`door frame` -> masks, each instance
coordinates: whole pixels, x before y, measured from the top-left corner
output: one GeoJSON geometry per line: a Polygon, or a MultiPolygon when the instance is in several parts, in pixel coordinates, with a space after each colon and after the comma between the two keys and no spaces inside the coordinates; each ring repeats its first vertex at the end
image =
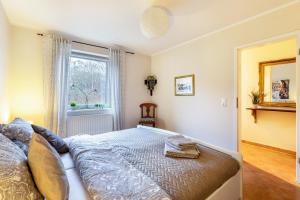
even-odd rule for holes
{"type": "MultiPolygon", "coordinates": [[[[296,79],[297,87],[296,89],[297,93],[297,97],[296,104],[300,105],[300,54],[299,56],[300,50],[300,30],[292,32],[265,39],[250,43],[235,47],[234,50],[234,102],[237,102],[237,105],[240,104],[237,99],[240,99],[240,64],[241,66],[240,59],[240,55],[241,49],[252,47],[269,43],[283,40],[292,38],[296,38],[297,42],[296,65],[296,79]]],[[[297,105],[296,111],[296,180],[299,184],[300,182],[300,125],[300,106],[298,106],[297,105]]],[[[240,120],[239,119],[241,110],[240,106],[234,106],[233,110],[233,126],[235,134],[234,141],[235,146],[236,144],[236,150],[240,153],[240,149],[239,145],[241,140],[240,129],[240,120]]]]}

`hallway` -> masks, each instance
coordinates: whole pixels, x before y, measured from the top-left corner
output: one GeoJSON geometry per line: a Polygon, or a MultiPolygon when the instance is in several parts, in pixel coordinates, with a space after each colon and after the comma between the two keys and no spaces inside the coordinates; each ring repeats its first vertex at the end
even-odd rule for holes
{"type": "Polygon", "coordinates": [[[296,176],[295,167],[295,157],[291,155],[284,153],[268,149],[254,145],[245,143],[241,143],[241,151],[243,155],[244,162],[243,181],[244,199],[247,200],[287,200],[300,199],[300,184],[295,183],[295,174],[296,176]]]}

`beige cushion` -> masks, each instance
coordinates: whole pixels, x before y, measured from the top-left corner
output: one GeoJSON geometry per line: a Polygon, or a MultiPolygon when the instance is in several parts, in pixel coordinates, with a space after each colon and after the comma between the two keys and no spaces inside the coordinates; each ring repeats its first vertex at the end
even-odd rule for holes
{"type": "Polygon", "coordinates": [[[62,162],[59,155],[53,147],[41,136],[37,134],[33,134],[29,147],[28,158],[28,162],[30,167],[36,184],[39,190],[44,196],[48,200],[67,200],[69,195],[69,185],[65,170],[62,162]]]}

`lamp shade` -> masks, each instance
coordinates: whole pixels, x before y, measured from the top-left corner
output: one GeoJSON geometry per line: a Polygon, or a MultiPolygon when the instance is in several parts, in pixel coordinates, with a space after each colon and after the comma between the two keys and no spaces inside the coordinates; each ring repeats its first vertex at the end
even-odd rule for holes
{"type": "Polygon", "coordinates": [[[164,9],[160,7],[151,7],[147,9],[146,9],[143,14],[140,23],[141,30],[144,36],[145,36],[150,39],[156,38],[163,35],[168,31],[170,24],[170,20],[168,12],[164,9]]]}

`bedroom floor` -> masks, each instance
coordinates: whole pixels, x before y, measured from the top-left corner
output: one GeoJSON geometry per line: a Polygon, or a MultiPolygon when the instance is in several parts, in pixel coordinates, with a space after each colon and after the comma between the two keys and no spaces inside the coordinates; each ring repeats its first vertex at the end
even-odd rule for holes
{"type": "Polygon", "coordinates": [[[241,150],[243,155],[244,163],[244,180],[243,178],[244,198],[246,200],[273,200],[271,199],[280,200],[287,200],[300,199],[300,184],[295,183],[295,157],[288,154],[283,153],[264,148],[249,144],[241,143],[241,150]]]}

